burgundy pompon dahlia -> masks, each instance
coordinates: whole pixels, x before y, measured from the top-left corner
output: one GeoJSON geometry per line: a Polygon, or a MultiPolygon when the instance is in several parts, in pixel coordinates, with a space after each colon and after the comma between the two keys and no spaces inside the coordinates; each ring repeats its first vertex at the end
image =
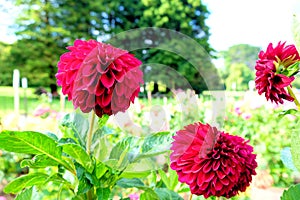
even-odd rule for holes
{"type": "Polygon", "coordinates": [[[185,126],[183,130],[177,131],[175,136],[172,136],[174,140],[171,147],[172,152],[170,156],[171,160],[171,164],[170,167],[177,172],[180,182],[188,184],[192,193],[198,195],[202,195],[206,198],[213,196],[222,196],[229,198],[237,195],[239,191],[244,192],[252,180],[252,175],[256,175],[255,168],[257,167],[256,156],[253,152],[253,147],[249,145],[242,137],[230,135],[220,131],[208,124],[203,124],[199,122],[185,126]]]}
{"type": "Polygon", "coordinates": [[[287,76],[284,72],[291,66],[296,62],[300,60],[299,53],[294,45],[285,45],[285,41],[284,43],[279,42],[274,48],[272,43],[269,44],[266,51],[260,51],[258,56],[259,58],[256,62],[256,67],[255,65],[256,73],[255,84],[259,94],[265,93],[266,99],[276,103],[283,103],[283,99],[290,101],[292,101],[295,99],[284,89],[288,86],[291,86],[292,81],[295,79],[293,75],[287,76]]]}
{"type": "Polygon", "coordinates": [[[120,111],[124,112],[134,100],[137,96],[140,90],[140,86],[143,82],[143,74],[139,67],[142,63],[142,62],[126,51],[107,44],[101,43],[94,40],[85,41],[81,40],[75,40],[74,45],[66,48],[71,52],[64,53],[61,57],[58,63],[58,72],[56,75],[58,85],[62,86],[62,93],[68,95],[68,100],[72,100],[75,108],[79,107],[82,111],[86,113],[92,110],[100,117],[104,114],[112,115],[120,111]]]}

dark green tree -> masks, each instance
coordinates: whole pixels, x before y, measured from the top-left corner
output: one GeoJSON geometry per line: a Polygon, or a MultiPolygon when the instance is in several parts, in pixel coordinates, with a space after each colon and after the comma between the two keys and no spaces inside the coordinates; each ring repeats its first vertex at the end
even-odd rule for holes
{"type": "Polygon", "coordinates": [[[224,67],[221,71],[222,77],[226,84],[226,88],[231,89],[234,84],[237,90],[246,90],[248,87],[248,83],[250,80],[254,80],[255,75],[254,66],[255,68],[255,63],[258,58],[258,54],[261,48],[245,44],[239,44],[231,47],[226,51],[219,52],[221,56],[224,60],[224,67]]]}
{"type": "Polygon", "coordinates": [[[0,43],[0,85],[12,85],[12,81],[13,69],[10,65],[9,62],[9,58],[11,47],[11,45],[1,42],[0,43]]]}
{"type": "Polygon", "coordinates": [[[171,33],[167,31],[157,30],[148,31],[143,34],[135,35],[121,39],[119,37],[117,44],[125,48],[130,48],[130,46],[146,46],[149,48],[133,52],[146,63],[160,63],[160,67],[156,66],[149,69],[149,65],[144,65],[144,72],[149,73],[145,76],[147,81],[159,81],[166,84],[170,87],[169,83],[174,81],[173,88],[178,88],[185,87],[182,82],[178,81],[175,71],[180,73],[198,93],[208,88],[208,84],[203,80],[212,80],[210,84],[215,86],[208,89],[220,89],[220,83],[217,77],[217,72],[211,64],[209,56],[213,51],[208,42],[209,34],[209,29],[204,20],[208,17],[209,12],[205,6],[200,1],[184,0],[163,1],[159,0],[154,0],[130,1],[122,0],[107,2],[105,5],[108,11],[105,19],[112,28],[107,30],[107,33],[113,35],[131,29],[145,27],[155,27],[169,29],[179,32],[191,38],[197,42],[201,49],[194,49],[195,45],[191,46],[183,43],[184,39],[178,42],[178,37],[174,38],[171,33]],[[188,53],[185,54],[194,55],[187,58],[177,54],[177,52],[164,51],[156,48],[162,46],[174,47],[174,49],[182,49],[188,53]],[[175,72],[171,72],[163,66],[171,67],[175,72]],[[193,65],[186,59],[191,59],[195,61],[193,65]],[[134,43],[140,43],[149,43],[152,45],[135,44],[134,43]],[[147,80],[148,76],[151,80],[147,80]]]}
{"type": "MultiPolygon", "coordinates": [[[[135,41],[139,42],[149,40],[153,45],[148,48],[136,50],[132,52],[145,63],[159,63],[170,67],[184,76],[197,92],[207,89],[207,85],[202,79],[208,79],[215,80],[217,86],[218,82],[216,76],[217,72],[212,66],[208,57],[213,51],[208,42],[209,36],[209,27],[204,23],[209,13],[206,7],[200,1],[186,0],[175,0],[171,1],[153,0],[136,0],[130,1],[124,0],[100,1],[82,0],[14,0],[16,5],[23,9],[16,23],[16,28],[19,41],[12,46],[11,55],[11,64],[16,67],[20,68],[22,74],[28,77],[30,85],[47,85],[55,82],[56,65],[60,55],[65,51],[65,47],[72,44],[74,40],[78,38],[85,39],[96,39],[111,43],[119,47],[127,49],[128,45],[134,45],[135,41]],[[153,48],[162,45],[172,45],[177,49],[179,41],[175,41],[168,32],[158,33],[154,31],[139,35],[131,35],[130,38],[115,38],[117,34],[128,30],[142,27],[156,27],[174,30],[194,39],[204,50],[194,49],[187,45],[179,44],[181,49],[183,49],[191,55],[196,52],[201,51],[197,56],[185,58],[175,53],[153,48]],[[190,60],[194,60],[194,67],[189,62],[190,60]],[[198,73],[205,68],[206,73],[198,73]]],[[[161,81],[170,79],[168,73],[162,75],[155,77],[161,81]]],[[[156,73],[154,70],[147,73],[156,73]]],[[[176,86],[180,87],[179,82],[176,86]]]]}

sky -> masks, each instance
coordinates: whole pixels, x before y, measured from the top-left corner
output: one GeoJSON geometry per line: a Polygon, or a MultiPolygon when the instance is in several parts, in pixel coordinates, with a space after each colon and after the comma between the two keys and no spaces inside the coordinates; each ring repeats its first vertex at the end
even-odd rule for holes
{"type": "Polygon", "coordinates": [[[14,24],[14,20],[16,16],[17,10],[17,8],[13,7],[10,1],[4,0],[0,0],[0,41],[2,41],[8,43],[13,43],[16,39],[16,37],[11,29],[9,29],[9,26],[11,26],[14,24]],[[3,12],[2,9],[9,10],[9,12],[3,12]]]}
{"type": "MultiPolygon", "coordinates": [[[[210,29],[211,36],[209,42],[214,49],[218,51],[226,50],[230,47],[236,44],[248,44],[264,48],[271,42],[276,43],[280,41],[287,41],[287,43],[294,43],[291,29],[292,29],[293,14],[297,14],[300,18],[300,0],[201,0],[208,8],[210,14],[206,22],[210,29]]],[[[6,13],[0,11],[0,40],[11,44],[15,39],[14,35],[8,27],[14,23],[15,10],[9,4],[10,1],[4,0],[0,0],[0,6],[4,5],[9,8],[10,12],[6,13]]]]}
{"type": "Polygon", "coordinates": [[[300,0],[202,0],[203,3],[207,5],[210,14],[206,22],[210,29],[211,36],[209,41],[212,47],[218,51],[226,50],[230,47],[236,44],[247,44],[259,47],[265,49],[270,42],[276,44],[280,41],[285,41],[288,43],[294,43],[292,31],[293,15],[296,14],[297,18],[300,17],[300,0]]]}

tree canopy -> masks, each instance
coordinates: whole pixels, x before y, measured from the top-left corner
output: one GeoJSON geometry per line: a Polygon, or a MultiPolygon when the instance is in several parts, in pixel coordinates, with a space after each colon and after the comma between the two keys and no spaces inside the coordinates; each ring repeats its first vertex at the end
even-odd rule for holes
{"type": "MultiPolygon", "coordinates": [[[[181,33],[192,38],[201,46],[206,54],[202,53],[203,59],[198,57],[197,66],[192,66],[188,60],[176,54],[176,53],[153,48],[147,49],[138,49],[132,52],[145,63],[158,63],[162,66],[168,66],[185,77],[192,86],[198,93],[207,88],[207,84],[203,81],[209,77],[202,77],[198,70],[204,69],[214,76],[217,74],[207,57],[214,51],[208,42],[209,36],[209,27],[204,23],[209,14],[206,6],[199,1],[189,0],[174,0],[170,1],[160,0],[134,0],[130,1],[124,0],[100,1],[82,0],[14,0],[15,5],[21,7],[21,11],[17,19],[15,28],[19,40],[10,46],[10,51],[1,57],[1,61],[8,63],[6,73],[11,73],[14,68],[20,69],[21,75],[28,77],[29,85],[34,86],[45,86],[55,83],[55,74],[57,70],[56,65],[61,54],[66,51],[65,47],[73,44],[75,39],[95,39],[110,42],[109,39],[122,32],[137,28],[150,27],[154,27],[170,29],[181,33]]],[[[162,82],[171,78],[169,73],[156,73],[159,68],[146,71],[145,68],[151,64],[145,65],[143,67],[145,73],[153,73],[159,76],[150,76],[162,82]]],[[[178,45],[178,41],[174,41],[166,35],[161,35],[160,37],[152,38],[152,42],[173,45],[178,45]]],[[[192,54],[199,50],[182,45],[181,47],[192,54]]],[[[136,36],[132,35],[130,39],[130,43],[141,38],[140,34],[136,36]]],[[[124,38],[124,42],[121,46],[126,48],[126,41],[129,38],[124,38]]],[[[10,80],[6,80],[0,84],[11,84],[10,80]]],[[[149,38],[151,32],[144,35],[141,37],[149,38]]],[[[5,51],[9,50],[7,46],[5,51]]],[[[216,78],[216,86],[218,82],[216,78]]]]}
{"type": "Polygon", "coordinates": [[[227,89],[246,90],[248,89],[248,81],[254,80],[255,74],[254,69],[256,60],[258,59],[258,53],[260,50],[260,48],[246,44],[240,44],[230,47],[227,51],[219,52],[224,59],[224,67],[222,71],[222,77],[225,82],[227,89]]]}

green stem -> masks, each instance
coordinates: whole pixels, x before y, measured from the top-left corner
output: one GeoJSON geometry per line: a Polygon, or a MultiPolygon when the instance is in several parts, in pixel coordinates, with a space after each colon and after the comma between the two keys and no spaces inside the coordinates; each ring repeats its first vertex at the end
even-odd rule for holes
{"type": "Polygon", "coordinates": [[[87,199],[89,200],[93,200],[93,189],[95,188],[90,189],[87,193],[87,199]]]}
{"type": "Polygon", "coordinates": [[[300,104],[295,95],[294,92],[293,92],[291,87],[289,85],[287,88],[290,95],[294,98],[294,102],[300,112],[300,104]]]}
{"type": "Polygon", "coordinates": [[[86,150],[89,155],[91,150],[91,146],[93,135],[93,130],[95,118],[95,113],[92,109],[91,113],[92,111],[91,116],[92,114],[90,121],[89,131],[88,132],[86,144],[86,150]]]}
{"type": "MultiPolygon", "coordinates": [[[[92,110],[90,121],[89,128],[87,136],[86,145],[86,150],[87,154],[89,154],[90,156],[91,151],[91,147],[93,135],[93,130],[95,118],[95,112],[92,110]]],[[[87,198],[88,200],[92,200],[93,198],[93,194],[94,188],[90,189],[87,193],[87,198]]]]}

